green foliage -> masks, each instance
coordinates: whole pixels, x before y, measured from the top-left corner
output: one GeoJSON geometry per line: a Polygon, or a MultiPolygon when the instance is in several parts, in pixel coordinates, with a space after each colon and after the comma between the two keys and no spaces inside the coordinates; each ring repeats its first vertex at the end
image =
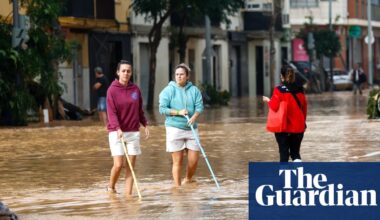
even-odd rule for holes
{"type": "Polygon", "coordinates": [[[315,50],[317,57],[325,56],[330,57],[330,56],[334,57],[338,55],[341,51],[341,44],[339,40],[339,38],[336,34],[334,30],[330,31],[327,26],[322,28],[322,29],[313,24],[313,18],[309,16],[309,23],[305,23],[304,26],[299,33],[298,36],[299,37],[303,39],[305,43],[304,47],[308,50],[307,51],[310,56],[312,51],[308,49],[307,45],[308,43],[308,39],[307,34],[312,31],[314,38],[314,42],[315,50]]]}
{"type": "Polygon", "coordinates": [[[376,89],[374,89],[369,92],[369,96],[367,106],[367,114],[369,119],[373,119],[378,118],[380,117],[380,113],[378,107],[379,109],[378,103],[380,99],[380,89],[378,88],[376,89]]]}
{"type": "Polygon", "coordinates": [[[200,13],[200,14],[207,15],[209,16],[211,20],[220,21],[229,25],[230,21],[228,18],[229,15],[232,15],[238,11],[239,9],[243,8],[244,4],[245,1],[241,0],[195,0],[189,2],[193,2],[194,8],[198,9],[200,13]]]}
{"type": "Polygon", "coordinates": [[[325,30],[320,30],[315,32],[314,31],[315,45],[315,50],[318,57],[322,55],[330,57],[330,56],[334,57],[338,55],[341,50],[341,45],[339,39],[340,38],[336,35],[335,31],[325,30]]]}
{"type": "MultiPolygon", "coordinates": [[[[202,16],[207,15],[213,20],[229,23],[228,16],[233,14],[239,10],[244,4],[244,0],[169,0],[132,0],[131,6],[137,15],[142,15],[148,21],[152,21],[153,23],[148,35],[150,51],[152,57],[150,60],[149,68],[150,68],[149,72],[154,73],[156,72],[156,55],[158,46],[161,40],[162,35],[161,31],[163,24],[173,13],[186,11],[191,8],[192,13],[202,16]]],[[[153,108],[153,103],[155,80],[155,76],[149,75],[149,87],[147,105],[147,109],[150,110],[153,108]]],[[[180,41],[184,41],[186,38],[182,36],[180,41]]]]}
{"type": "Polygon", "coordinates": [[[186,10],[198,15],[209,15],[211,19],[214,19],[222,22],[229,23],[228,16],[235,13],[244,6],[244,0],[184,0],[180,1],[176,0],[133,0],[131,5],[135,13],[145,16],[146,20],[152,21],[157,20],[161,17],[168,11],[172,12],[176,11],[178,12],[182,12],[186,10]]]}
{"type": "Polygon", "coordinates": [[[228,105],[228,103],[231,97],[231,95],[228,91],[224,90],[225,91],[219,91],[213,86],[209,84],[201,84],[200,89],[201,90],[204,102],[204,104],[213,105],[228,105]]]}
{"type": "Polygon", "coordinates": [[[29,94],[30,89],[28,86],[37,79],[39,79],[42,94],[49,99],[60,94],[63,90],[59,85],[58,63],[68,59],[70,56],[70,48],[68,44],[65,40],[59,26],[58,19],[62,5],[62,1],[52,0],[25,0],[21,3],[26,9],[26,14],[30,17],[31,27],[29,31],[30,40],[27,42],[28,48],[24,50],[20,48],[12,48],[11,41],[12,25],[8,24],[4,19],[0,18],[0,95],[1,99],[0,108],[0,124],[22,125],[26,124],[27,111],[37,107],[34,97],[29,94]]]}

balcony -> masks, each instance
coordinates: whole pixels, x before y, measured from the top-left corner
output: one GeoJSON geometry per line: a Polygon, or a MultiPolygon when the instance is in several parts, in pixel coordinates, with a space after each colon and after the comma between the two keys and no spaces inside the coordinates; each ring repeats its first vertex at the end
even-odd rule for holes
{"type": "MultiPolygon", "coordinates": [[[[244,29],[246,31],[268,31],[270,27],[271,17],[271,13],[263,12],[249,11],[245,11],[244,13],[243,11],[244,29]]],[[[275,30],[280,32],[283,28],[282,27],[282,21],[281,14],[278,15],[276,19],[275,26],[275,30]]]]}
{"type": "Polygon", "coordinates": [[[89,19],[109,19],[114,20],[115,18],[115,4],[114,0],[79,0],[81,1],[75,0],[67,0],[67,2],[64,8],[64,13],[61,15],[64,17],[86,18],[89,19]]]}

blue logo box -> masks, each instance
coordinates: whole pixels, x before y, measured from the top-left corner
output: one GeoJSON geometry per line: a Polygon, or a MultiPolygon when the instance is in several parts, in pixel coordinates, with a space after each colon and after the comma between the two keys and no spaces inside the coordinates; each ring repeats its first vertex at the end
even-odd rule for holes
{"type": "Polygon", "coordinates": [[[259,162],[249,162],[249,219],[253,220],[268,219],[293,219],[343,219],[347,220],[354,219],[380,219],[380,202],[379,198],[380,190],[380,163],[376,162],[359,162],[355,163],[341,162],[313,162],[291,163],[259,162]]]}

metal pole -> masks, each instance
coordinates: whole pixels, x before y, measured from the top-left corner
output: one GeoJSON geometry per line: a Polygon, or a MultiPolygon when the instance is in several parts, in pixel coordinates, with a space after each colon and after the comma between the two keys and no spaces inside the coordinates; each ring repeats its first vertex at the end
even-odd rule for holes
{"type": "Polygon", "coordinates": [[[373,35],[372,33],[372,29],[371,18],[372,20],[371,13],[371,0],[367,0],[367,7],[368,25],[368,64],[368,83],[371,88],[373,84],[373,71],[372,58],[373,60],[372,53],[372,39],[373,35]]]}
{"type": "MultiPolygon", "coordinates": [[[[18,0],[13,0],[13,22],[12,39],[12,47],[18,48],[16,47],[18,46],[17,43],[16,36],[18,33],[18,31],[16,31],[20,28],[19,13],[18,0]]],[[[21,76],[18,70],[17,70],[18,68],[16,66],[15,76],[16,74],[16,84],[17,86],[21,85],[21,76]]]]}
{"type": "Polygon", "coordinates": [[[206,58],[206,72],[203,73],[203,82],[206,83],[211,83],[211,78],[210,80],[211,72],[211,26],[209,17],[206,14],[205,19],[205,23],[206,29],[205,33],[206,45],[206,54],[205,52],[206,58]]]}
{"type": "Polygon", "coordinates": [[[19,23],[19,15],[18,10],[19,12],[18,5],[18,0],[13,0],[13,25],[14,27],[18,27],[20,26],[19,23]]]}
{"type": "Polygon", "coordinates": [[[18,46],[17,44],[17,40],[16,35],[20,34],[18,32],[18,31],[20,27],[18,8],[18,2],[17,0],[13,0],[13,22],[12,39],[12,47],[14,47],[14,48],[18,46]]]}
{"type": "MultiPolygon", "coordinates": [[[[190,123],[190,127],[192,131],[192,132],[197,144],[198,145],[205,160],[211,174],[216,185],[217,189],[220,189],[220,186],[210,164],[207,158],[207,156],[202,146],[201,146],[199,138],[197,134],[194,129],[193,125],[191,124],[190,123]]],[[[189,116],[187,115],[183,116],[189,121],[189,116]]]]}
{"type": "MultiPolygon", "coordinates": [[[[331,81],[330,87],[330,91],[333,91],[333,84],[334,86],[333,77],[333,57],[334,56],[330,55],[330,60],[329,58],[330,64],[330,83],[331,81]]],[[[332,22],[332,0],[329,0],[329,30],[332,31],[333,31],[332,22]]]]}

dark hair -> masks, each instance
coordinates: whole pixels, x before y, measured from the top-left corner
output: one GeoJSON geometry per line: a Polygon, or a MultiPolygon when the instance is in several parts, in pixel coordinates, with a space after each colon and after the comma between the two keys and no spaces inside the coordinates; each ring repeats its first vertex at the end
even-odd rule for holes
{"type": "Polygon", "coordinates": [[[131,66],[132,66],[131,62],[130,62],[126,60],[120,60],[117,66],[117,71],[119,71],[121,65],[123,64],[127,64],[131,66]]]}
{"type": "Polygon", "coordinates": [[[294,69],[287,65],[283,65],[285,66],[282,66],[281,70],[281,74],[283,78],[286,83],[294,83],[295,81],[295,73],[294,69]]]}
{"type": "Polygon", "coordinates": [[[186,74],[186,76],[190,76],[189,75],[191,71],[191,69],[184,63],[182,63],[178,65],[175,67],[175,71],[176,70],[179,68],[181,68],[185,70],[186,74]]]}

